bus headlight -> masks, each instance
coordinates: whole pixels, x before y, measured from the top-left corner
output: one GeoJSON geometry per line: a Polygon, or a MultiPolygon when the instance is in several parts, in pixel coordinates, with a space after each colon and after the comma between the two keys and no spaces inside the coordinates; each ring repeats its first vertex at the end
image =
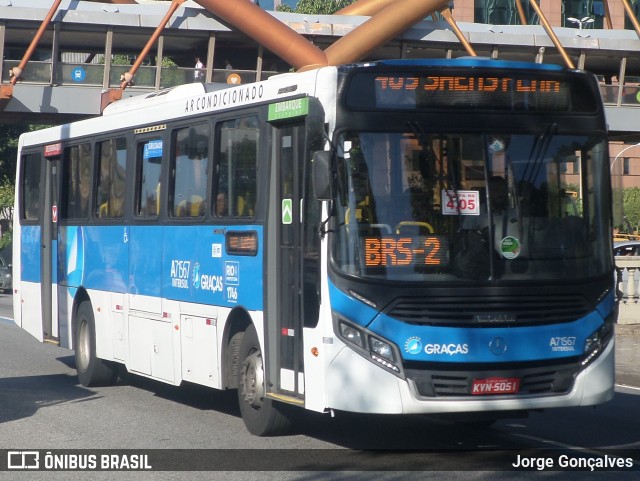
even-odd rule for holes
{"type": "Polygon", "coordinates": [[[371,337],[370,340],[370,347],[372,352],[390,361],[394,361],[393,351],[390,345],[387,343],[378,339],[371,337]]]}
{"type": "Polygon", "coordinates": [[[348,341],[348,342],[356,345],[362,348],[364,347],[363,338],[364,336],[362,332],[356,328],[350,325],[340,321],[340,331],[341,337],[348,341]]]}
{"type": "Polygon", "coordinates": [[[344,319],[338,317],[336,331],[341,339],[352,349],[366,359],[400,377],[404,377],[400,356],[396,346],[361,327],[357,327],[344,319]]]}
{"type": "Polygon", "coordinates": [[[600,328],[589,335],[585,341],[584,350],[584,355],[580,364],[584,367],[590,363],[602,353],[613,335],[613,317],[609,316],[600,328]]]}

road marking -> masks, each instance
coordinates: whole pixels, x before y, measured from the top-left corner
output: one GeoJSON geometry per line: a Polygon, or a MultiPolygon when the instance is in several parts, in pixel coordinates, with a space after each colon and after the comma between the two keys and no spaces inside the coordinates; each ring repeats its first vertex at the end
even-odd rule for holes
{"type": "Polygon", "coordinates": [[[620,389],[622,393],[624,390],[629,391],[640,391],[640,387],[633,386],[629,385],[620,384],[616,384],[615,387],[620,389]]]}

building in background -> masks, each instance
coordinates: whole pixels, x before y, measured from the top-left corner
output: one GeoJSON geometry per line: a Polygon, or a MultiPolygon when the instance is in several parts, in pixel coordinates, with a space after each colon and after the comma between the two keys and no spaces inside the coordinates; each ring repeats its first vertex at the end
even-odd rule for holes
{"type": "MultiPolygon", "coordinates": [[[[580,29],[605,28],[606,24],[605,15],[605,5],[603,0],[539,0],[540,7],[552,26],[573,27],[580,29]],[[584,20],[588,17],[593,21],[584,20]]],[[[454,15],[458,22],[471,22],[498,25],[521,25],[515,0],[457,0],[452,2],[454,15]]],[[[608,2],[613,26],[614,29],[633,29],[632,23],[625,16],[622,2],[612,0],[608,2]]],[[[526,15],[529,24],[538,24],[537,15],[527,0],[522,0],[521,3],[526,15]]],[[[640,2],[636,2],[632,7],[638,19],[640,12],[640,2]]]]}
{"type": "MultiPolygon", "coordinates": [[[[552,26],[574,27],[580,29],[604,28],[606,24],[605,15],[605,5],[603,0],[539,0],[540,7],[552,26]]],[[[452,7],[456,20],[460,22],[471,22],[498,25],[517,25],[521,24],[515,0],[456,0],[451,2],[452,7]]],[[[609,5],[613,28],[618,29],[633,29],[632,23],[625,16],[622,2],[610,1],[609,5]]],[[[283,3],[294,8],[298,0],[255,0],[259,5],[267,10],[276,9],[278,5],[283,3]]],[[[536,13],[527,0],[520,0],[529,24],[538,24],[538,19],[536,13]]],[[[632,2],[631,7],[638,18],[640,14],[640,2],[632,2]]]]}

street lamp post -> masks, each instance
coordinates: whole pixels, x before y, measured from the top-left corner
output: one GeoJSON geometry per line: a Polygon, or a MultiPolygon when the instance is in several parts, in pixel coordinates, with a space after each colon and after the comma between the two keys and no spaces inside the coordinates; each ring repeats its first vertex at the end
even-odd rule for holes
{"type": "MultiPolygon", "coordinates": [[[[615,165],[617,161],[623,153],[635,147],[640,147],[640,142],[627,146],[620,151],[615,157],[610,167],[610,173],[612,173],[615,165]]],[[[630,233],[634,232],[624,212],[624,205],[622,205],[622,219],[626,225],[630,233]]]]}
{"type": "Polygon", "coordinates": [[[583,25],[586,25],[594,22],[595,20],[592,18],[587,16],[580,19],[578,19],[574,17],[569,17],[566,19],[570,22],[578,24],[579,28],[579,30],[583,30],[583,25]]]}
{"type": "Polygon", "coordinates": [[[621,155],[628,150],[633,148],[636,147],[640,146],[640,142],[637,143],[632,145],[630,145],[622,149],[615,157],[610,167],[610,172],[613,172],[613,168],[616,163],[616,162],[621,155]]]}

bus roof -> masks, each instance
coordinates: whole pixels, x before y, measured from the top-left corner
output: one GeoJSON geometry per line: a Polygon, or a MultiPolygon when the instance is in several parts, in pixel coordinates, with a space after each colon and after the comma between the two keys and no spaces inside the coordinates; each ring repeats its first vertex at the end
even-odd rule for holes
{"type": "Polygon", "coordinates": [[[440,58],[426,59],[417,59],[413,60],[401,59],[383,60],[376,62],[369,62],[369,64],[373,64],[398,67],[406,66],[421,67],[444,67],[448,66],[465,67],[479,67],[490,68],[513,69],[530,69],[550,71],[561,71],[566,69],[563,66],[554,64],[547,64],[531,62],[515,61],[504,60],[485,57],[461,57],[453,59],[444,59],[440,58]]]}

